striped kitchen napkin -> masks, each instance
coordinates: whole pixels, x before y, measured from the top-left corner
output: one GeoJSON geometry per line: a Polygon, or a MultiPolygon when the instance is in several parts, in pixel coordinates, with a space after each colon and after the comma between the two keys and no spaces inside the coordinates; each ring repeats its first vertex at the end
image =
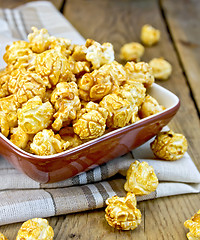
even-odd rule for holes
{"type": "MultiPolygon", "coordinates": [[[[104,207],[106,199],[114,195],[123,196],[126,194],[123,188],[126,172],[130,165],[135,159],[148,162],[153,167],[160,182],[156,191],[148,195],[136,198],[139,201],[173,195],[200,192],[200,174],[187,152],[182,159],[172,162],[156,160],[150,148],[151,139],[143,145],[123,156],[112,160],[107,163],[69,179],[57,183],[47,184],[41,184],[31,179],[11,166],[6,160],[1,157],[0,162],[0,225],[17,222],[25,221],[28,219],[36,217],[48,217],[104,207]]],[[[44,1],[45,2],[31,2],[15,9],[0,9],[0,69],[5,67],[2,57],[5,51],[5,46],[16,39],[22,39],[27,40],[27,35],[31,30],[32,25],[38,28],[46,28],[50,34],[59,37],[64,37],[72,40],[74,43],[81,44],[85,43],[84,39],[52,4],[44,1]]]]}

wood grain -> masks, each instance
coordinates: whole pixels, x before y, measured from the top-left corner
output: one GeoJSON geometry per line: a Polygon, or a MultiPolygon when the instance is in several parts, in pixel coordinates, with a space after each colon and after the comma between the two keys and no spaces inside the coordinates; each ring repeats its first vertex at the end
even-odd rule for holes
{"type": "MultiPolygon", "coordinates": [[[[199,161],[200,157],[200,137],[199,120],[193,99],[197,100],[196,96],[191,96],[191,92],[188,85],[189,77],[185,77],[184,72],[188,63],[180,61],[180,48],[175,46],[171,39],[175,39],[174,33],[171,29],[172,25],[165,21],[162,10],[157,0],[133,0],[68,0],[64,10],[64,14],[85,38],[92,38],[102,43],[107,41],[113,43],[116,54],[116,59],[120,61],[119,56],[120,47],[125,43],[133,41],[140,41],[140,30],[143,25],[147,23],[151,24],[161,30],[161,41],[156,45],[150,48],[145,48],[145,52],[143,60],[147,62],[154,57],[164,57],[173,65],[173,72],[171,78],[167,81],[157,81],[157,83],[174,92],[181,99],[181,107],[178,113],[170,123],[170,127],[175,131],[183,133],[187,137],[189,144],[189,152],[200,171],[200,165],[199,161]]],[[[199,208],[199,194],[192,194],[188,195],[182,195],[141,202],[137,205],[142,213],[142,222],[140,227],[133,231],[119,231],[112,228],[106,223],[104,216],[104,209],[85,212],[54,217],[48,219],[55,232],[55,240],[73,239],[94,240],[115,240],[119,239],[128,240],[132,239],[151,240],[186,240],[186,230],[183,225],[184,221],[192,216],[199,208]]],[[[4,233],[10,240],[14,239],[21,224],[17,223],[0,227],[0,231],[4,233]]],[[[176,8],[177,4],[170,1],[170,6],[176,8]]],[[[165,2],[164,4],[163,11],[169,11],[165,2]]],[[[9,0],[10,4],[16,2],[9,0]]],[[[187,31],[183,27],[182,32],[187,31]]],[[[197,73],[198,77],[200,77],[199,71],[197,73]]]]}
{"type": "Polygon", "coordinates": [[[192,94],[196,103],[199,112],[200,114],[200,78],[199,80],[200,72],[200,30],[199,26],[200,20],[200,0],[180,0],[179,4],[175,4],[173,0],[162,0],[161,4],[163,8],[173,41],[178,52],[183,68],[188,80],[188,82],[191,88],[192,94]]]}

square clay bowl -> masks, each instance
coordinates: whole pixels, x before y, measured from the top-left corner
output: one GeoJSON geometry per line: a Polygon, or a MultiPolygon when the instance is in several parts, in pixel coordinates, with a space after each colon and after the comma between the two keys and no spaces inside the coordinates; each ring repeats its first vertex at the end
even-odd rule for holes
{"type": "Polygon", "coordinates": [[[87,170],[120,156],[141,145],[157,134],[169,122],[179,109],[180,102],[177,96],[164,88],[154,83],[149,92],[149,94],[158,100],[159,104],[163,105],[166,109],[159,113],[141,120],[133,124],[112,131],[96,139],[90,141],[72,149],[54,155],[46,156],[38,156],[26,152],[17,147],[4,136],[0,133],[0,154],[4,156],[8,161],[18,169],[31,178],[41,183],[49,183],[56,182],[67,179],[87,170]]]}

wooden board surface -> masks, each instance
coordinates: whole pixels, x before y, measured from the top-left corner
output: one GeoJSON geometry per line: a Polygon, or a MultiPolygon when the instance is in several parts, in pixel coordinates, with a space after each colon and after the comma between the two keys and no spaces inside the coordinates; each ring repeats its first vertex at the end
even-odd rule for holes
{"type": "Polygon", "coordinates": [[[199,80],[200,72],[200,26],[199,28],[200,20],[200,0],[182,0],[174,7],[174,0],[162,0],[161,3],[162,3],[163,11],[165,14],[166,20],[169,27],[170,31],[173,41],[178,53],[178,55],[190,87],[192,92],[192,95],[197,106],[198,111],[200,114],[200,78],[199,80]]]}
{"type": "MultiPolygon", "coordinates": [[[[165,17],[174,19],[174,15],[170,13],[171,9],[178,7],[175,1],[163,1],[161,6],[157,0],[92,0],[68,0],[65,5],[64,14],[85,38],[92,38],[100,42],[111,42],[114,46],[117,60],[119,60],[119,51],[121,46],[125,43],[133,41],[140,41],[140,29],[145,23],[149,23],[161,30],[161,40],[159,44],[153,47],[145,49],[145,54],[142,60],[148,61],[154,57],[164,57],[173,65],[173,73],[170,79],[164,82],[158,81],[156,82],[173,92],[181,99],[181,108],[169,125],[174,131],[182,133],[187,137],[189,144],[189,153],[200,171],[200,134],[198,113],[195,107],[198,101],[195,90],[191,91],[189,83],[193,82],[192,78],[184,73],[188,67],[188,60],[182,60],[184,50],[175,45],[177,28],[183,28],[179,31],[183,33],[188,30],[182,27],[183,24],[174,27],[170,20],[166,21],[165,17]]],[[[191,216],[199,209],[199,194],[191,194],[187,195],[182,195],[141,202],[138,205],[142,213],[142,224],[134,231],[119,231],[109,227],[104,218],[104,209],[102,209],[80,213],[54,217],[48,219],[55,232],[55,240],[73,239],[94,240],[106,239],[104,240],[121,239],[128,240],[132,239],[151,240],[185,240],[187,230],[183,227],[183,222],[191,216]]],[[[4,233],[10,240],[14,239],[22,223],[18,223],[0,227],[0,231],[4,233]]],[[[186,49],[192,56],[193,48],[186,49]]],[[[197,60],[193,56],[193,64],[197,60]]],[[[200,78],[199,72],[196,72],[198,78],[200,78]]],[[[184,0],[179,1],[184,3],[184,0]]]]}

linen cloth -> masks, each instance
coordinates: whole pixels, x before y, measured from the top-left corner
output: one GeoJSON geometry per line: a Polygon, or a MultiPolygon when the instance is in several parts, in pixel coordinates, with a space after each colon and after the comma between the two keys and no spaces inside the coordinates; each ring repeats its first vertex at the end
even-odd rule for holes
{"type": "MultiPolygon", "coordinates": [[[[152,139],[136,149],[125,155],[110,161],[87,172],[82,173],[72,178],[57,183],[49,184],[41,184],[36,182],[14,168],[4,159],[0,157],[0,225],[23,221],[36,217],[47,217],[100,208],[105,206],[105,200],[113,195],[124,196],[126,193],[123,188],[125,181],[125,176],[128,168],[135,159],[148,162],[154,169],[159,180],[159,184],[156,191],[148,195],[136,198],[139,201],[173,195],[200,192],[200,174],[187,152],[182,159],[172,162],[156,160],[150,148],[150,142],[154,140],[152,139]]],[[[5,67],[2,57],[5,51],[5,46],[16,39],[22,39],[27,40],[27,34],[31,32],[31,27],[35,26],[40,29],[44,27],[48,30],[50,34],[59,37],[63,37],[71,39],[74,43],[83,44],[85,40],[62,15],[57,10],[50,2],[31,2],[15,9],[0,9],[0,69],[5,67]]]]}

